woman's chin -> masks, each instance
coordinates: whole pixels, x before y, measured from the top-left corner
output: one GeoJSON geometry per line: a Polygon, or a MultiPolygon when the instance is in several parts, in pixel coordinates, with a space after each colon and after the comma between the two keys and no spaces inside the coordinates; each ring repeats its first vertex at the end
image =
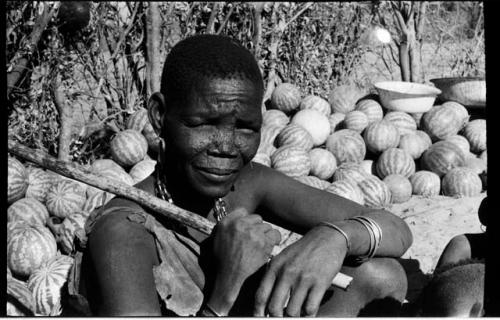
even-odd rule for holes
{"type": "Polygon", "coordinates": [[[195,170],[191,175],[191,186],[196,192],[204,197],[211,198],[218,198],[223,197],[229,193],[235,181],[237,176],[236,172],[227,176],[221,177],[208,175],[202,172],[198,172],[195,170]]]}

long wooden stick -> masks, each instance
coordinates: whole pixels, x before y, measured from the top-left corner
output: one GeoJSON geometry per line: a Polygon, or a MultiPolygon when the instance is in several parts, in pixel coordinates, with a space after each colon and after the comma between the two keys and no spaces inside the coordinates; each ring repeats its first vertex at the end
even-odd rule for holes
{"type": "MultiPolygon", "coordinates": [[[[154,196],[140,189],[117,182],[95,174],[89,170],[71,162],[59,160],[51,156],[40,150],[34,150],[9,139],[8,144],[8,148],[9,152],[19,157],[34,163],[44,168],[60,174],[66,177],[74,179],[105,191],[110,192],[122,197],[133,201],[155,212],[193,228],[208,235],[210,234],[215,224],[207,219],[189,211],[176,206],[168,202],[154,196]]],[[[332,285],[345,289],[349,286],[352,278],[339,272],[333,280],[332,285]]]]}

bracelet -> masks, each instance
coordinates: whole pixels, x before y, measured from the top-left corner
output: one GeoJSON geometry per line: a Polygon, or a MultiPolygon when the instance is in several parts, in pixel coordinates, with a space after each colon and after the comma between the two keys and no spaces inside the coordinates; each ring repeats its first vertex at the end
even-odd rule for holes
{"type": "Polygon", "coordinates": [[[370,245],[368,251],[365,255],[357,257],[354,259],[356,263],[362,263],[374,257],[378,248],[379,248],[382,238],[382,230],[376,221],[370,218],[362,216],[359,216],[348,219],[349,220],[357,221],[362,224],[367,230],[369,234],[370,241],[370,245]]]}
{"type": "Polygon", "coordinates": [[[339,227],[329,222],[324,221],[319,223],[320,226],[326,226],[332,228],[336,230],[345,238],[346,242],[347,250],[347,255],[350,251],[350,246],[351,248],[350,240],[347,234],[339,227]]]}
{"type": "Polygon", "coordinates": [[[205,309],[210,313],[212,313],[207,316],[211,316],[218,317],[223,317],[223,315],[222,315],[217,312],[207,303],[205,303],[205,309]]]}

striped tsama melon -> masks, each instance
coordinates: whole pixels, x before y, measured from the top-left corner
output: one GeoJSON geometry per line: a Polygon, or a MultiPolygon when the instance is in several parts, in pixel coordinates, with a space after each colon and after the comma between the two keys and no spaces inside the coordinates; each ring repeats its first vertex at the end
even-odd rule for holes
{"type": "Polygon", "coordinates": [[[154,129],[151,123],[148,121],[143,130],[142,133],[146,140],[149,148],[155,152],[159,152],[160,150],[160,143],[161,139],[154,129]]]}
{"type": "Polygon", "coordinates": [[[328,117],[331,113],[331,107],[329,103],[324,99],[318,96],[313,95],[309,95],[302,99],[302,100],[299,106],[300,110],[307,109],[313,109],[318,111],[328,117]]]}
{"type": "Polygon", "coordinates": [[[17,279],[13,277],[8,268],[7,267],[8,272],[7,277],[7,295],[6,300],[7,304],[6,315],[9,316],[34,316],[34,306],[35,306],[32,292],[30,290],[25,282],[17,279]]]}
{"type": "Polygon", "coordinates": [[[487,150],[485,150],[480,154],[479,158],[485,162],[486,164],[487,162],[487,150]]]}
{"type": "Polygon", "coordinates": [[[326,140],[330,133],[330,122],[328,121],[328,117],[316,110],[310,109],[304,109],[296,113],[292,118],[291,123],[296,124],[302,127],[311,135],[313,142],[314,146],[318,146],[324,144],[326,140]]]}
{"type": "Polygon", "coordinates": [[[471,121],[467,124],[463,130],[463,134],[469,142],[471,151],[475,153],[479,153],[485,150],[487,146],[486,143],[486,119],[477,119],[471,121]]]}
{"type": "Polygon", "coordinates": [[[118,170],[124,170],[121,166],[111,159],[97,159],[92,163],[91,167],[91,171],[95,173],[99,173],[101,171],[108,168],[112,168],[118,170]]]}
{"type": "Polygon", "coordinates": [[[412,187],[411,183],[408,178],[402,175],[396,174],[392,174],[385,177],[383,181],[389,188],[391,192],[391,203],[403,203],[409,200],[412,194],[412,187]]]}
{"type": "Polygon", "coordinates": [[[349,112],[355,110],[356,102],[361,98],[362,94],[354,85],[341,85],[336,87],[330,92],[328,100],[332,108],[332,112],[338,112],[346,114],[349,112]]]}
{"type": "Polygon", "coordinates": [[[370,208],[378,209],[387,207],[391,201],[391,193],[389,187],[382,181],[374,176],[372,176],[366,179],[357,184],[359,188],[362,192],[364,197],[365,205],[370,208]]]}
{"type": "Polygon", "coordinates": [[[360,164],[347,162],[340,165],[335,172],[333,176],[333,181],[339,181],[346,180],[353,181],[356,183],[358,183],[370,176],[362,169],[360,164]]]}
{"type": "Polygon", "coordinates": [[[68,180],[60,180],[53,184],[50,188],[47,195],[46,206],[50,214],[58,217],[63,218],[82,208],[86,201],[86,192],[78,183],[68,180]]]}
{"type": "Polygon", "coordinates": [[[277,86],[274,90],[271,96],[271,105],[273,109],[277,109],[284,112],[284,113],[289,114],[298,109],[302,98],[301,92],[299,88],[293,84],[289,83],[282,83],[277,86]]]}
{"type": "Polygon", "coordinates": [[[299,176],[301,177],[296,177],[296,180],[300,181],[302,183],[315,188],[322,190],[326,189],[330,184],[330,183],[315,176],[299,176]]]}
{"type": "Polygon", "coordinates": [[[30,223],[45,225],[49,217],[49,213],[44,204],[37,200],[33,198],[22,198],[15,202],[8,208],[7,213],[7,219],[9,222],[21,220],[30,223]]]}
{"type": "Polygon", "coordinates": [[[342,128],[343,126],[343,122],[345,118],[346,115],[342,113],[332,113],[328,118],[330,126],[330,134],[342,128]]]}
{"type": "Polygon", "coordinates": [[[39,168],[32,168],[28,170],[28,187],[26,191],[25,197],[29,198],[33,198],[43,203],[45,203],[48,190],[53,182],[53,177],[44,170],[39,168]]]}
{"type": "Polygon", "coordinates": [[[275,143],[276,138],[281,131],[286,125],[285,126],[271,125],[266,125],[268,126],[263,126],[261,129],[261,137],[260,141],[261,145],[263,144],[274,145],[275,143]]]}
{"type": "Polygon", "coordinates": [[[426,146],[425,149],[429,148],[432,144],[433,144],[431,139],[428,134],[425,131],[419,130],[418,129],[415,133],[420,137],[421,137],[423,141],[424,141],[426,146]]]}
{"type": "Polygon", "coordinates": [[[399,131],[400,135],[402,135],[415,132],[417,129],[417,125],[413,117],[408,114],[408,113],[400,111],[391,111],[384,116],[384,120],[388,121],[395,125],[399,131]]]}
{"type": "Polygon", "coordinates": [[[363,136],[366,144],[366,148],[372,152],[376,154],[380,153],[390,148],[395,148],[399,145],[400,135],[397,127],[390,122],[385,120],[381,120],[371,123],[365,130],[363,136]]]}
{"type": "Polygon", "coordinates": [[[74,262],[73,258],[63,255],[59,255],[46,262],[30,276],[27,285],[33,294],[35,305],[35,314],[41,316],[55,316],[60,315],[62,311],[61,306],[62,305],[61,300],[63,287],[68,280],[70,270],[74,262]]]}
{"type": "Polygon", "coordinates": [[[382,153],[379,157],[376,163],[376,171],[378,175],[382,179],[389,175],[394,174],[400,174],[408,178],[415,172],[415,163],[412,157],[409,153],[404,150],[397,148],[389,148],[382,153]]]}
{"type": "Polygon", "coordinates": [[[448,106],[441,106],[433,106],[429,111],[424,114],[421,120],[421,126],[422,130],[426,132],[430,137],[433,141],[442,140],[450,136],[457,134],[462,126],[462,122],[457,115],[452,107],[448,106]]]}
{"type": "Polygon", "coordinates": [[[126,128],[134,130],[138,132],[142,132],[142,131],[148,122],[149,123],[148,115],[148,111],[144,108],[140,108],[140,109],[136,111],[131,115],[129,117],[127,121],[126,128]]]}
{"type": "Polygon", "coordinates": [[[421,126],[421,120],[424,114],[425,113],[410,113],[410,115],[414,120],[417,126],[417,128],[420,128],[421,126]]]}
{"type": "Polygon", "coordinates": [[[376,174],[375,163],[373,160],[365,159],[367,160],[363,160],[360,164],[360,167],[363,171],[364,172],[369,175],[374,175],[376,174]]]}
{"type": "Polygon", "coordinates": [[[289,118],[284,112],[276,109],[270,109],[272,110],[267,110],[263,113],[262,118],[263,118],[262,123],[262,127],[267,126],[276,126],[282,128],[288,124],[290,119],[289,118]]]}
{"type": "Polygon", "coordinates": [[[423,169],[433,171],[441,177],[453,168],[463,166],[465,161],[465,156],[460,148],[455,144],[448,141],[439,141],[435,143],[425,151],[420,160],[421,166],[423,169]]]}
{"type": "Polygon", "coordinates": [[[86,213],[88,215],[93,211],[101,207],[111,200],[111,199],[115,197],[115,195],[111,193],[102,191],[101,192],[97,192],[87,197],[86,201],[83,207],[82,206],[82,211],[86,213]]]}
{"type": "Polygon", "coordinates": [[[324,190],[355,202],[359,204],[364,205],[365,203],[363,194],[359,187],[356,184],[356,182],[348,180],[341,180],[339,181],[335,181],[332,183],[324,190]]]}
{"type": "Polygon", "coordinates": [[[439,195],[441,188],[441,182],[440,177],[435,173],[430,171],[422,170],[417,172],[410,177],[410,182],[412,186],[412,190],[413,194],[428,197],[439,195]]]}
{"type": "Polygon", "coordinates": [[[143,180],[149,176],[154,172],[156,164],[156,162],[157,161],[153,160],[146,159],[139,162],[132,167],[129,172],[130,178],[131,176],[135,183],[139,182],[143,180]]]}
{"type": "Polygon", "coordinates": [[[113,160],[122,166],[127,167],[133,166],[140,161],[144,159],[148,149],[148,144],[146,139],[139,131],[128,129],[117,133],[110,143],[110,150],[113,160]]]}
{"type": "Polygon", "coordinates": [[[457,145],[462,151],[464,154],[465,155],[469,154],[470,152],[470,145],[468,139],[461,135],[456,134],[458,135],[453,135],[448,137],[443,141],[448,141],[453,143],[457,145]]]}
{"type": "Polygon", "coordinates": [[[85,235],[84,228],[86,222],[89,214],[84,211],[78,211],[73,213],[64,219],[62,223],[58,225],[59,233],[58,242],[63,252],[67,254],[71,254],[74,250],[74,241],[76,233],[79,232],[83,235],[85,235]]]}
{"type": "Polygon", "coordinates": [[[337,167],[337,162],[333,154],[327,150],[320,148],[314,148],[309,152],[309,156],[311,160],[311,169],[310,174],[319,178],[319,179],[326,180],[332,177],[337,167]]]}
{"type": "Polygon", "coordinates": [[[348,129],[343,129],[333,133],[327,138],[326,145],[326,149],[332,153],[337,160],[337,164],[341,164],[345,162],[361,162],[364,158],[366,154],[366,148],[364,140],[358,132],[348,129]]]}
{"type": "Polygon", "coordinates": [[[49,229],[44,226],[36,224],[20,223],[11,228],[7,238],[7,260],[8,266],[14,275],[21,277],[28,277],[46,261],[56,256],[57,250],[57,246],[56,241],[49,229]]]}
{"type": "Polygon", "coordinates": [[[442,106],[447,106],[450,110],[454,111],[458,118],[460,123],[461,123],[460,128],[459,130],[464,129],[463,128],[469,121],[470,116],[467,110],[464,106],[457,102],[453,101],[447,101],[442,104],[442,106]]]}
{"type": "Polygon", "coordinates": [[[364,112],[355,110],[346,114],[344,121],[344,126],[346,129],[350,129],[356,131],[360,133],[368,126],[369,122],[368,118],[364,112]]]}
{"type": "Polygon", "coordinates": [[[277,170],[287,175],[292,177],[305,176],[309,174],[311,167],[311,163],[308,152],[300,148],[292,146],[286,146],[278,148],[271,157],[272,167],[277,170]]]}
{"type": "Polygon", "coordinates": [[[398,148],[403,150],[407,152],[413,159],[418,159],[428,147],[427,143],[416,133],[409,133],[400,137],[400,141],[398,147],[398,148]]]}
{"type": "Polygon", "coordinates": [[[8,156],[8,175],[7,179],[8,189],[8,203],[12,203],[24,197],[28,186],[28,174],[26,169],[22,163],[15,158],[8,156]]]}
{"type": "Polygon", "coordinates": [[[483,173],[483,172],[487,172],[487,163],[475,155],[471,153],[469,153],[465,160],[464,167],[468,168],[475,172],[475,173],[479,175],[483,173]]]}
{"type": "Polygon", "coordinates": [[[292,145],[303,149],[307,151],[312,150],[314,142],[312,138],[308,131],[298,124],[290,123],[282,129],[276,138],[275,144],[279,147],[287,145],[292,145]]]}
{"type": "Polygon", "coordinates": [[[252,160],[252,162],[258,163],[268,167],[272,166],[271,165],[271,159],[269,155],[264,153],[257,153],[252,160]]]}
{"type": "Polygon", "coordinates": [[[383,119],[383,111],[382,107],[376,100],[370,99],[363,99],[359,101],[358,101],[356,105],[355,110],[363,112],[367,117],[368,119],[369,124],[383,119]]]}
{"type": "Polygon", "coordinates": [[[443,194],[448,196],[469,197],[476,196],[480,194],[482,190],[482,182],[478,175],[471,169],[463,167],[454,168],[447,172],[442,181],[442,186],[443,194]]]}

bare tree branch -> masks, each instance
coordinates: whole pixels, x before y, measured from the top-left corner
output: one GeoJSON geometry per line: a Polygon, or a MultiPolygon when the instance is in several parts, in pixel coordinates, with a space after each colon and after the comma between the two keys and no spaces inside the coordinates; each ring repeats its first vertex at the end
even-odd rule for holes
{"type": "Polygon", "coordinates": [[[60,131],[58,143],[58,159],[61,160],[66,161],[70,160],[69,157],[71,138],[72,130],[73,114],[72,109],[70,104],[66,104],[64,100],[64,96],[62,92],[60,77],[61,76],[57,75],[51,84],[51,92],[53,99],[53,101],[58,111],[60,119],[60,131]]]}
{"type": "Polygon", "coordinates": [[[223,21],[216,33],[218,35],[220,34],[225,27],[229,20],[234,10],[234,5],[230,7],[229,11],[223,21]]]}
{"type": "Polygon", "coordinates": [[[259,57],[262,37],[262,12],[264,8],[265,3],[263,2],[257,2],[253,3],[254,30],[254,34],[252,40],[254,47],[254,53],[255,57],[259,57]]]}
{"type": "Polygon", "coordinates": [[[305,4],[289,21],[285,23],[281,31],[282,32],[294,21],[304,12],[311,7],[314,3],[315,2],[309,2],[305,4]]]}
{"type": "Polygon", "coordinates": [[[111,60],[115,60],[115,59],[120,51],[121,44],[122,44],[126,37],[130,32],[132,28],[134,25],[135,18],[137,14],[140,5],[141,4],[137,3],[134,8],[134,10],[130,20],[130,22],[126,29],[121,33],[120,38],[115,48],[115,50],[111,57],[111,60]]]}
{"type": "Polygon", "coordinates": [[[215,19],[218,13],[219,9],[219,2],[214,2],[210,17],[209,18],[206,29],[206,33],[210,33],[208,34],[214,33],[214,29],[215,19]]]}

